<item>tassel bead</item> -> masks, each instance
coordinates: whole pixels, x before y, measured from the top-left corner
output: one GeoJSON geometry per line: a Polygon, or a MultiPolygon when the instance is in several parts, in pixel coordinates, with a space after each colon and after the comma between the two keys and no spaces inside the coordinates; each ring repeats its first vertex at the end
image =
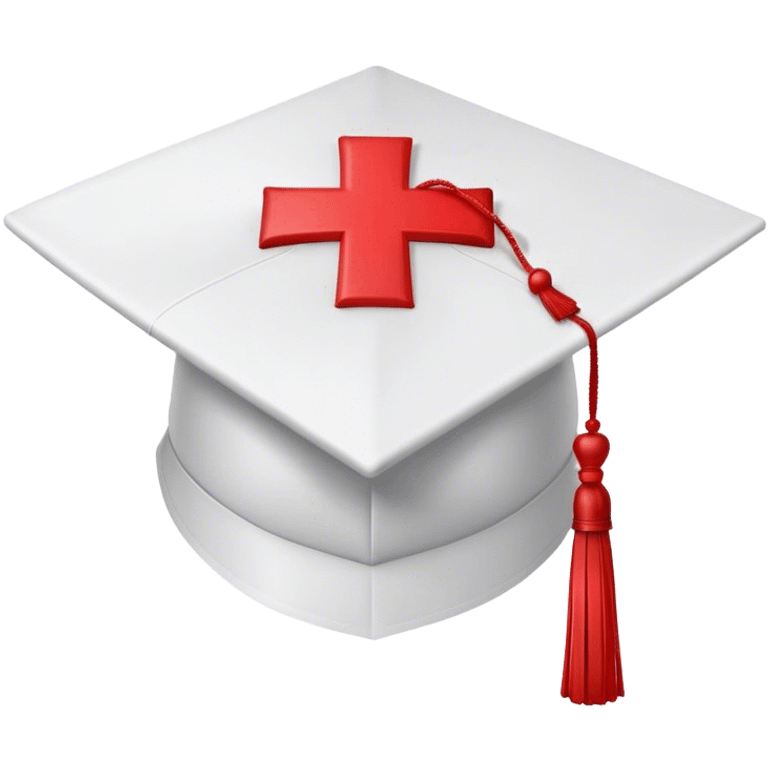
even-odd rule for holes
{"type": "Polygon", "coordinates": [[[579,312],[579,308],[574,300],[553,287],[551,275],[546,269],[534,268],[529,272],[528,283],[530,291],[540,299],[545,308],[554,319],[559,322],[573,316],[579,312]]]}
{"type": "Polygon", "coordinates": [[[552,280],[551,275],[546,269],[536,268],[531,271],[528,277],[528,283],[530,291],[535,295],[539,295],[542,291],[552,287],[552,280]]]}
{"type": "Polygon", "coordinates": [[[611,503],[609,493],[602,484],[603,474],[601,467],[608,455],[610,446],[608,439],[602,434],[597,432],[578,435],[575,440],[573,449],[581,468],[579,475],[582,484],[577,488],[574,499],[573,529],[580,531],[606,531],[612,529],[611,516],[611,503]]]}

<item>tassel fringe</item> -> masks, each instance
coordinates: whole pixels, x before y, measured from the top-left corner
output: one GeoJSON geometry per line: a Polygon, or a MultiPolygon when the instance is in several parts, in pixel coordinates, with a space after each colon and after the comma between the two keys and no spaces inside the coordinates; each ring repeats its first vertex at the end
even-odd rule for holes
{"type": "Polygon", "coordinates": [[[579,307],[573,299],[552,287],[541,292],[538,296],[549,313],[555,320],[560,321],[572,316],[579,312],[579,307]]]}
{"type": "Polygon", "coordinates": [[[619,642],[611,545],[608,531],[590,532],[577,530],[574,535],[570,585],[567,638],[561,694],[577,704],[604,704],[624,695],[624,691],[619,642]]]}

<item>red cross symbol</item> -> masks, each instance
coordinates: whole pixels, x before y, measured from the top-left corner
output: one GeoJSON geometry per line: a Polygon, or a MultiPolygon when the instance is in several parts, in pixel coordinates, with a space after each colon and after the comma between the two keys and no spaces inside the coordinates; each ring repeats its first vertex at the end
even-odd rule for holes
{"type": "MultiPolygon", "coordinates": [[[[313,242],[340,241],[336,307],[356,307],[365,306],[410,308],[414,306],[410,266],[409,241],[438,242],[488,247],[494,244],[494,225],[468,203],[448,190],[409,188],[412,138],[343,136],[339,138],[341,185],[337,188],[287,188],[265,187],[259,245],[264,248],[313,242]]],[[[491,211],[493,207],[492,189],[482,188],[465,190],[491,211]]]]}

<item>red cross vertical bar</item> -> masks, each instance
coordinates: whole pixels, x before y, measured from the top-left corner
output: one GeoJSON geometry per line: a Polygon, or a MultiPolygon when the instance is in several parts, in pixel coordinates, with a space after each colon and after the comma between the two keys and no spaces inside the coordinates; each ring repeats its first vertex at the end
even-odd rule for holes
{"type": "MultiPolygon", "coordinates": [[[[413,307],[409,241],[438,242],[487,247],[494,245],[494,225],[467,202],[447,190],[409,188],[412,138],[339,137],[340,167],[340,188],[287,188],[265,187],[259,245],[264,248],[313,242],[340,241],[336,307],[413,307]]],[[[490,211],[493,207],[492,190],[484,188],[465,190],[490,211]]]]}

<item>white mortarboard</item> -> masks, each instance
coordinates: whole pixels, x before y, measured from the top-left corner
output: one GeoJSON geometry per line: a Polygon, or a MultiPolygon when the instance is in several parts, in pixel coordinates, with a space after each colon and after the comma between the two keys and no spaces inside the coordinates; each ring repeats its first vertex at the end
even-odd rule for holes
{"type": "Polygon", "coordinates": [[[5,224],[43,256],[177,353],[168,431],[157,449],[160,481],[168,508],[180,531],[207,563],[239,589],[277,610],[336,630],[376,638],[447,618],[495,597],[524,579],[554,551],[571,527],[577,474],[572,455],[578,405],[571,355],[586,343],[576,324],[555,322],[538,300],[504,238],[493,239],[493,227],[446,190],[423,190],[445,202],[447,220],[431,226],[409,220],[410,202],[379,210],[388,168],[409,186],[440,177],[472,191],[512,227],[530,263],[547,269],[601,335],[657,300],[762,230],[763,220],[659,177],[376,67],[88,180],[7,215],[5,224]],[[373,276],[381,296],[366,295],[344,250],[355,249],[354,263],[380,264],[377,238],[384,218],[393,222],[395,259],[373,276]],[[352,233],[333,219],[342,190],[362,178],[369,220],[352,233]],[[356,151],[372,137],[394,155],[372,176],[356,151]],[[294,195],[321,188],[329,207],[294,195]],[[391,290],[403,289],[403,301],[391,300],[391,290]],[[350,302],[341,296],[345,278],[350,302]]]}

